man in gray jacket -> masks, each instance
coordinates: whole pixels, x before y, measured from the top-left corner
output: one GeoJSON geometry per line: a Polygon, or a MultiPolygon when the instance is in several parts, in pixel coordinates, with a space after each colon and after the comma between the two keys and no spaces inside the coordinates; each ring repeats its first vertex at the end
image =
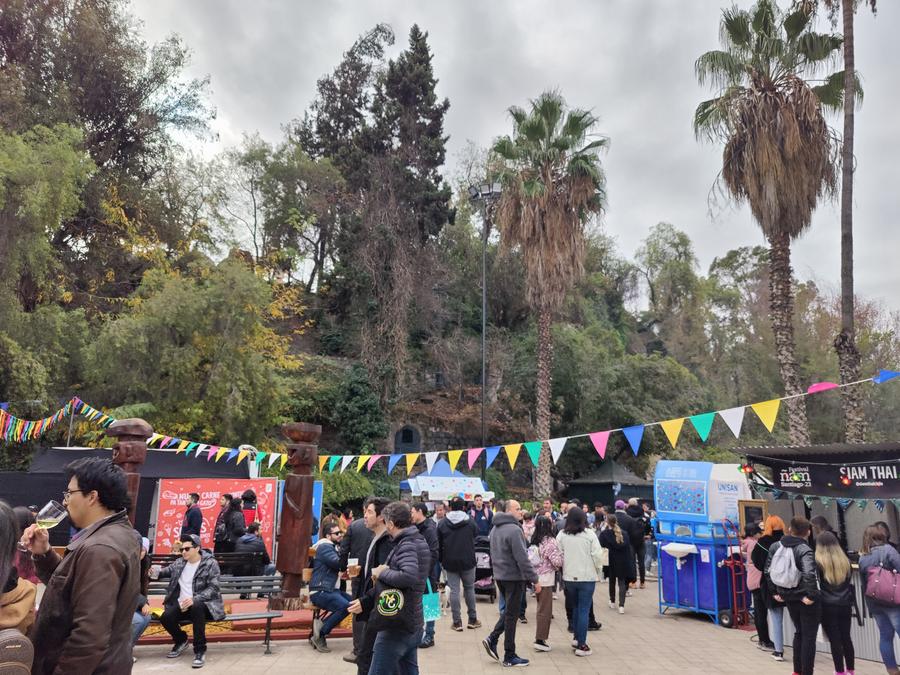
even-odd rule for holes
{"type": "Polygon", "coordinates": [[[521,523],[523,516],[522,508],[517,500],[510,500],[505,503],[498,501],[490,535],[490,546],[493,575],[504,598],[505,608],[490,635],[482,641],[490,658],[500,662],[497,647],[500,635],[504,633],[504,656],[502,663],[505,667],[518,666],[527,666],[529,662],[516,654],[515,639],[521,600],[528,582],[533,582],[536,594],[540,592],[538,576],[528,558],[526,542],[521,523]]]}

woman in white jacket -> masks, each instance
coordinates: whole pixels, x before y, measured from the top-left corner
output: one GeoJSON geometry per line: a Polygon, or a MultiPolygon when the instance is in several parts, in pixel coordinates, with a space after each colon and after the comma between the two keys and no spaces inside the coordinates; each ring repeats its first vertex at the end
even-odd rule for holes
{"type": "Polygon", "coordinates": [[[576,656],[589,656],[592,652],[586,641],[589,613],[597,580],[602,566],[602,554],[600,544],[594,531],[587,527],[587,519],[581,508],[573,507],[567,513],[564,529],[558,534],[557,541],[563,556],[563,578],[574,599],[573,616],[574,637],[573,644],[576,656]]]}

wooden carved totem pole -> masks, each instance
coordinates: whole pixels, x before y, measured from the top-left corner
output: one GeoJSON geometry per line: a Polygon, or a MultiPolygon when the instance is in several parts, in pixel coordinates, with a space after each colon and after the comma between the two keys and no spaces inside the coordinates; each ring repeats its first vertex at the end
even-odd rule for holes
{"type": "Polygon", "coordinates": [[[145,420],[138,418],[116,420],[106,430],[107,435],[114,437],[118,440],[113,446],[112,461],[123,469],[126,475],[129,496],[131,501],[131,509],[129,515],[130,522],[134,525],[136,507],[140,481],[140,466],[146,461],[147,449],[146,441],[153,433],[153,429],[145,420]]]}
{"type": "Polygon", "coordinates": [[[321,426],[305,423],[289,423],[282,426],[282,432],[290,442],[287,446],[288,462],[292,472],[286,477],[284,485],[284,500],[278,532],[278,548],[276,560],[276,567],[283,577],[281,598],[273,598],[271,605],[274,609],[300,609],[300,589],[303,569],[307,566],[309,549],[311,542],[313,517],[312,506],[314,477],[313,469],[317,461],[317,443],[321,434],[321,426]]]}

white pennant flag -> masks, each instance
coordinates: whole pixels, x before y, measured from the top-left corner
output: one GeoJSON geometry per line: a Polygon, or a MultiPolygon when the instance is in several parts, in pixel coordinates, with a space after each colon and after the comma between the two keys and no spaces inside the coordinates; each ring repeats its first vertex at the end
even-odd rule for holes
{"type": "Polygon", "coordinates": [[[568,437],[549,439],[548,443],[550,447],[551,454],[554,464],[558,463],[559,458],[568,439],[568,437]]]}
{"type": "Polygon", "coordinates": [[[280,459],[282,454],[278,453],[271,453],[269,458],[268,465],[270,469],[275,461],[280,459]]]}
{"type": "Polygon", "coordinates": [[[723,420],[736,438],[740,436],[745,410],[744,406],[718,411],[718,414],[723,420]]]}
{"type": "Polygon", "coordinates": [[[425,454],[427,469],[427,473],[430,474],[439,455],[439,452],[427,452],[425,454]]]}
{"type": "Polygon", "coordinates": [[[343,473],[353,460],[357,457],[353,455],[344,455],[341,460],[341,472],[343,473]]]}
{"type": "Polygon", "coordinates": [[[210,446],[207,444],[199,444],[195,450],[195,458],[198,458],[209,449],[210,446]]]}

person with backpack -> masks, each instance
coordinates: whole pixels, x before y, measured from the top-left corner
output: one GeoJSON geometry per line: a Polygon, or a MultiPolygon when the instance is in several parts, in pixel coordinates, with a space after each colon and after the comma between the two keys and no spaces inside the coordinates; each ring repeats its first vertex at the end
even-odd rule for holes
{"type": "Polygon", "coordinates": [[[785,604],[795,628],[793,644],[793,670],[799,675],[813,675],[816,647],[816,636],[821,618],[821,607],[818,575],[813,551],[807,542],[811,528],[808,519],[799,516],[791,519],[790,533],[772,546],[766,561],[765,571],[773,598],[785,604]]]}
{"type": "Polygon", "coordinates": [[[762,587],[762,570],[756,567],[753,563],[751,554],[761,535],[758,523],[748,523],[745,527],[744,536],[741,542],[741,551],[745,561],[747,578],[747,587],[752,596],[754,622],[757,632],[759,649],[773,649],[768,629],[766,604],[764,599],[765,593],[762,587]]]}
{"type": "Polygon", "coordinates": [[[879,650],[888,675],[900,675],[893,645],[895,635],[900,636],[900,606],[871,597],[874,591],[870,582],[870,574],[876,572],[877,568],[883,568],[892,572],[900,572],[900,553],[891,545],[883,529],[878,524],[866,527],[860,552],[859,567],[860,577],[865,585],[866,602],[870,613],[874,617],[879,630],[879,650]]]}
{"type": "MultiPolygon", "coordinates": [[[[767,633],[770,637],[771,642],[764,643],[760,634],[759,648],[768,651],[773,651],[772,658],[776,661],[783,662],[784,640],[783,617],[784,603],[775,600],[770,590],[770,586],[765,571],[765,566],[771,547],[783,538],[785,526],[783,521],[779,516],[770,515],[765,520],[763,533],[751,551],[751,560],[754,567],[763,572],[760,589],[762,593],[762,603],[765,607],[767,617],[770,621],[767,633]]],[[[757,601],[754,597],[754,608],[757,601]]]]}
{"type": "Polygon", "coordinates": [[[534,649],[540,652],[548,652],[552,649],[548,642],[550,625],[552,617],[552,606],[555,576],[557,571],[563,567],[563,557],[554,535],[554,525],[548,515],[537,515],[534,519],[535,525],[529,548],[529,557],[538,575],[538,581],[540,585],[540,591],[537,595],[536,630],[535,634],[534,649]]]}
{"type": "Polygon", "coordinates": [[[854,599],[851,581],[851,567],[849,559],[840,546],[838,539],[833,532],[823,530],[815,540],[815,558],[821,582],[822,626],[831,646],[831,652],[836,674],[853,673],[855,664],[855,652],[851,637],[851,622],[854,599]]]}

